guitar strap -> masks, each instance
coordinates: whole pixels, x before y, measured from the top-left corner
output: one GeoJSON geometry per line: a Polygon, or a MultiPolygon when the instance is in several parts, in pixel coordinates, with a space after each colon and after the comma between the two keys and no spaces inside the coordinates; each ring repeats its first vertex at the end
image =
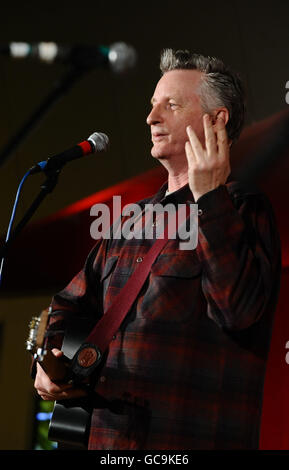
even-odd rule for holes
{"type": "MultiPolygon", "coordinates": [[[[71,367],[73,373],[79,378],[84,379],[90,375],[100,363],[113,337],[118,330],[122,322],[131,308],[144,283],[150,272],[152,265],[160,252],[167,242],[169,238],[173,238],[167,224],[163,234],[163,238],[158,238],[149,250],[144,256],[125,285],[112,304],[94,327],[74,356],[71,367]]],[[[180,225],[180,219],[183,218],[186,220],[189,207],[187,206],[184,212],[178,210],[178,225],[180,225]]]]}

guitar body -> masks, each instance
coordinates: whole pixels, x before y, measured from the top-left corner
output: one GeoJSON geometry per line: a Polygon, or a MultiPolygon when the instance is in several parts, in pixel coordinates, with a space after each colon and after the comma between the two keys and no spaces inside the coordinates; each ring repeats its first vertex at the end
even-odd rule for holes
{"type": "Polygon", "coordinates": [[[86,399],[71,400],[55,401],[54,408],[49,428],[48,435],[49,440],[56,442],[58,442],[60,449],[87,449],[93,406],[89,404],[88,400],[86,399]]]}
{"type": "MultiPolygon", "coordinates": [[[[50,350],[46,350],[44,346],[44,335],[47,323],[48,315],[48,311],[43,311],[39,318],[34,317],[33,322],[33,330],[30,323],[30,335],[27,344],[27,349],[33,352],[37,351],[34,355],[52,381],[59,381],[64,380],[66,376],[69,376],[69,367],[75,354],[90,332],[94,325],[91,319],[85,318],[71,318],[65,332],[62,348],[64,355],[64,359],[60,360],[53,355],[50,350]]],[[[58,443],[59,449],[87,449],[91,419],[93,408],[93,403],[92,394],[87,397],[70,400],[56,401],[54,407],[49,427],[48,436],[49,440],[58,443]]],[[[103,361],[90,378],[89,384],[83,386],[92,390],[100,371],[103,361]]]]}
{"type": "MultiPolygon", "coordinates": [[[[87,449],[92,412],[93,406],[92,401],[85,397],[73,400],[55,401],[54,408],[49,427],[48,436],[49,440],[58,442],[60,448],[66,448],[87,449]]],[[[72,318],[66,329],[62,346],[62,350],[65,357],[71,360],[80,346],[84,341],[95,324],[85,318],[79,318],[76,320],[72,318]]]]}

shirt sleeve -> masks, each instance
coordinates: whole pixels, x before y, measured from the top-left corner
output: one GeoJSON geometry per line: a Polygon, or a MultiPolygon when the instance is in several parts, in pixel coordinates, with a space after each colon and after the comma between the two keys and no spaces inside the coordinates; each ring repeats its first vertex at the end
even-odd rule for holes
{"type": "Polygon", "coordinates": [[[238,186],[229,191],[227,186],[223,185],[203,195],[197,202],[199,213],[199,235],[197,251],[203,267],[202,288],[208,304],[207,315],[220,326],[230,330],[240,330],[248,327],[257,322],[264,312],[278,289],[281,267],[280,241],[276,223],[272,208],[266,196],[260,193],[252,191],[240,191],[238,186]]]}

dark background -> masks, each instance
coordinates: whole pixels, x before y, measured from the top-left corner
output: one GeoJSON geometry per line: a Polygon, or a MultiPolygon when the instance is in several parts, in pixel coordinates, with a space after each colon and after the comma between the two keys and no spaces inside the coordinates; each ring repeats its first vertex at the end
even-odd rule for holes
{"type": "MultiPolygon", "coordinates": [[[[65,1],[56,6],[34,5],[11,7],[1,7],[0,44],[21,40],[29,42],[50,41],[67,44],[109,45],[118,41],[124,41],[134,46],[138,54],[138,62],[135,69],[121,77],[106,69],[96,69],[83,78],[58,102],[0,170],[1,210],[1,231],[6,230],[17,187],[21,178],[31,165],[65,149],[86,138],[94,131],[102,131],[108,134],[111,142],[110,150],[105,156],[89,158],[71,163],[62,173],[59,185],[38,211],[36,217],[53,212],[104,187],[137,174],[155,165],[150,155],[150,135],[145,120],[150,108],[150,99],[159,76],[159,53],[164,47],[186,48],[205,54],[219,56],[239,72],[243,78],[247,89],[248,101],[247,124],[260,120],[286,107],[285,98],[285,84],[288,79],[289,7],[286,2],[239,1],[199,2],[181,0],[177,2],[157,2],[113,3],[101,1],[89,2],[82,1],[77,7],[65,1]]],[[[62,65],[48,65],[38,62],[18,61],[0,57],[0,118],[1,122],[0,149],[10,139],[68,69],[62,65]]],[[[42,177],[36,176],[25,186],[18,212],[19,217],[38,190],[42,177]]]]}
{"type": "MultiPolygon", "coordinates": [[[[0,170],[0,194],[1,206],[0,229],[2,235],[6,232],[17,188],[22,176],[33,164],[74,145],[96,131],[107,132],[111,143],[110,150],[103,156],[93,156],[72,162],[63,170],[57,187],[37,211],[34,220],[41,218],[102,189],[143,172],[157,165],[150,156],[150,135],[145,120],[150,108],[150,99],[159,76],[159,56],[161,49],[168,47],[190,49],[195,52],[218,56],[241,73],[247,89],[247,125],[262,120],[286,108],[285,85],[289,78],[288,59],[289,33],[289,3],[280,0],[272,2],[254,1],[179,1],[169,2],[79,2],[77,6],[69,2],[48,3],[40,2],[1,4],[0,19],[0,45],[15,41],[37,42],[50,41],[67,44],[109,45],[120,40],[132,44],[138,54],[138,65],[125,76],[119,76],[106,69],[96,69],[84,77],[56,104],[0,170]]],[[[50,295],[21,295],[17,292],[0,296],[1,349],[0,354],[0,398],[1,406],[0,449],[26,449],[32,446],[34,398],[28,372],[29,358],[23,353],[28,320],[50,301],[50,295]]],[[[50,91],[56,82],[67,70],[65,66],[12,60],[0,55],[0,150],[6,144],[50,91]]],[[[38,192],[43,179],[43,175],[36,175],[25,184],[16,217],[22,216],[38,192]]]]}

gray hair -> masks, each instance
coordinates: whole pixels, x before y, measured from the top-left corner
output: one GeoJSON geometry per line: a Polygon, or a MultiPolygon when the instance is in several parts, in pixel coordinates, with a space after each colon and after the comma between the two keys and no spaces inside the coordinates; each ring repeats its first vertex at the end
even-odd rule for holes
{"type": "Polygon", "coordinates": [[[204,112],[209,113],[214,109],[221,107],[226,107],[229,113],[229,119],[226,126],[229,139],[236,141],[240,134],[244,124],[245,114],[245,97],[244,88],[239,75],[226,66],[220,59],[190,52],[186,50],[182,50],[164,49],[161,54],[160,67],[162,74],[172,70],[181,69],[191,69],[200,71],[204,74],[198,91],[204,112]]]}

